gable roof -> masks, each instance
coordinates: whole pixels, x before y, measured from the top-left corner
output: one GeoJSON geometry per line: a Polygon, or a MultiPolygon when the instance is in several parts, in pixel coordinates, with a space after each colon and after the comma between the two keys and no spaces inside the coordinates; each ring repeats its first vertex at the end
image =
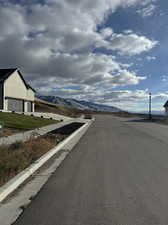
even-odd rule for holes
{"type": "Polygon", "coordinates": [[[17,69],[17,71],[19,74],[24,83],[27,88],[27,89],[31,89],[35,92],[36,92],[25,80],[22,75],[20,71],[17,69]]]}
{"type": "Polygon", "coordinates": [[[4,82],[9,76],[17,70],[17,68],[11,68],[9,69],[0,69],[0,82],[4,82]]]}
{"type": "Polygon", "coordinates": [[[10,68],[8,69],[0,69],[0,83],[4,83],[4,81],[10,77],[16,70],[19,74],[27,89],[32,89],[35,93],[36,91],[28,84],[27,83],[23,77],[20,71],[16,68],[10,68]]]}
{"type": "Polygon", "coordinates": [[[164,105],[164,107],[168,107],[168,100],[164,105]]]}

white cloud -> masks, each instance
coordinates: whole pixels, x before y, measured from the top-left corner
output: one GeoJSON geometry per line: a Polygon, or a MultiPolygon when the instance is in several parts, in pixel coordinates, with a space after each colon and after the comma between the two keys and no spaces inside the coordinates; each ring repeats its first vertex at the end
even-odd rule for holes
{"type": "Polygon", "coordinates": [[[153,4],[152,4],[148,6],[138,10],[137,12],[143,17],[147,17],[152,16],[156,8],[157,7],[153,4]]]}
{"type": "Polygon", "coordinates": [[[133,55],[140,54],[143,52],[149,51],[150,50],[157,45],[158,42],[147,38],[144,36],[140,36],[136,34],[132,33],[126,34],[121,34],[113,33],[109,41],[103,41],[102,43],[98,43],[98,45],[106,47],[108,49],[115,50],[119,52],[120,54],[133,55]]]}
{"type": "Polygon", "coordinates": [[[102,29],[101,32],[102,37],[105,38],[110,37],[113,33],[113,32],[112,28],[107,27],[107,28],[102,29]]]}
{"type": "MultiPolygon", "coordinates": [[[[148,110],[149,104],[149,92],[146,88],[146,90],[124,90],[112,91],[110,88],[105,90],[101,88],[96,87],[87,85],[82,85],[79,90],[75,90],[72,88],[69,89],[61,87],[54,91],[54,93],[52,89],[46,91],[44,88],[40,90],[42,94],[47,94],[51,95],[55,94],[62,97],[67,98],[73,98],[81,100],[92,101],[96,103],[109,105],[118,107],[125,110],[136,111],[148,110]]],[[[168,93],[157,93],[152,95],[152,109],[155,110],[163,110],[163,105],[168,98],[168,93]]]]}
{"type": "Polygon", "coordinates": [[[141,3],[142,6],[146,6],[150,4],[152,4],[157,2],[157,0],[143,0],[141,3]]]}
{"type": "MultiPolygon", "coordinates": [[[[125,65],[117,62],[114,57],[108,55],[102,54],[93,54],[93,53],[82,55],[84,54],[59,54],[54,55],[52,61],[48,62],[46,58],[39,63],[39,71],[36,69],[36,73],[40,75],[39,78],[39,85],[38,85],[37,80],[38,82],[38,76],[35,84],[40,86],[42,82],[40,82],[43,77],[46,78],[48,73],[51,77],[56,77],[59,82],[63,81],[64,85],[70,83],[74,85],[85,85],[83,84],[91,85],[95,85],[99,84],[106,86],[115,87],[127,85],[133,85],[138,84],[142,80],[147,77],[139,76],[134,72],[132,72],[127,70],[128,64],[125,65]]],[[[54,89],[55,84],[52,79],[51,85],[54,89]]]]}
{"type": "Polygon", "coordinates": [[[156,56],[148,56],[145,58],[149,61],[151,61],[156,60],[156,56]]]}
{"type": "Polygon", "coordinates": [[[164,82],[168,82],[168,75],[165,75],[161,76],[161,81],[164,82]]]}
{"type": "Polygon", "coordinates": [[[129,34],[133,33],[133,31],[128,29],[129,30],[124,30],[123,33],[125,34],[129,34]]]}
{"type": "Polygon", "coordinates": [[[0,7],[0,22],[1,32],[0,34],[1,38],[4,38],[10,35],[16,34],[21,35],[27,35],[30,27],[29,26],[26,22],[25,15],[24,17],[25,12],[24,8],[23,8],[20,6],[7,5],[7,7],[0,7]]]}
{"type": "Polygon", "coordinates": [[[142,0],[141,6],[137,11],[137,13],[143,17],[143,18],[148,17],[153,15],[156,10],[157,6],[156,7],[157,0],[144,0],[143,2],[142,0]]]}
{"type": "MultiPolygon", "coordinates": [[[[146,88],[146,90],[134,90],[114,91],[107,91],[104,95],[100,96],[99,97],[99,102],[110,105],[115,106],[121,108],[125,110],[137,111],[148,110],[149,104],[149,92],[146,88]]],[[[168,93],[158,93],[152,95],[152,110],[164,110],[163,107],[163,105],[168,98],[168,93]]]]}
{"type": "Polygon", "coordinates": [[[113,13],[119,7],[126,7],[135,5],[137,3],[141,3],[141,0],[108,0],[104,1],[100,0],[77,0],[46,0],[44,4],[41,4],[37,1],[25,1],[21,4],[15,4],[10,1],[0,2],[0,25],[1,29],[0,38],[0,50],[2,57],[1,56],[0,67],[19,67],[28,77],[36,88],[48,90],[50,93],[56,86],[63,86],[69,84],[85,87],[81,92],[87,90],[91,89],[95,91],[98,85],[102,85],[102,91],[109,87],[117,87],[127,85],[135,85],[147,77],[129,70],[129,64],[120,63],[113,56],[99,53],[97,47],[101,47],[119,52],[121,54],[134,55],[151,50],[157,43],[144,36],[140,36],[130,31],[126,31],[123,33],[114,33],[112,28],[106,27],[99,32],[98,25],[103,24],[110,13],[113,13]],[[91,53],[96,49],[96,53],[91,53]]]}

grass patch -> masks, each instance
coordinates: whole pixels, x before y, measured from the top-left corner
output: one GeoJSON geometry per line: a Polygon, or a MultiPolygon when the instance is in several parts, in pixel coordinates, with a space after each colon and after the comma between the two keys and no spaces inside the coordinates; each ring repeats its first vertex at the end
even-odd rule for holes
{"type": "Polygon", "coordinates": [[[47,153],[49,150],[55,146],[61,141],[67,137],[67,135],[54,134],[48,134],[43,136],[36,139],[32,139],[24,143],[20,142],[17,142],[11,145],[7,146],[0,146],[0,186],[6,183],[10,179],[29,166],[35,161],[40,158],[43,154],[47,153]]]}
{"type": "Polygon", "coordinates": [[[5,128],[20,129],[25,130],[29,130],[45,126],[59,122],[55,120],[52,120],[41,118],[29,116],[24,115],[15,113],[10,113],[0,112],[0,121],[3,121],[5,124],[5,128]]]}

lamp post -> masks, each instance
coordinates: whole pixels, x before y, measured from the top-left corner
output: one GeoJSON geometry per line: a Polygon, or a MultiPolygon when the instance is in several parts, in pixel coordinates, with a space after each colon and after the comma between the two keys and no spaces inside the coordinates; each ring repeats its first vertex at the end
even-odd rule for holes
{"type": "Polygon", "coordinates": [[[153,94],[149,93],[149,120],[153,119],[152,118],[151,108],[152,102],[152,95],[153,94]]]}

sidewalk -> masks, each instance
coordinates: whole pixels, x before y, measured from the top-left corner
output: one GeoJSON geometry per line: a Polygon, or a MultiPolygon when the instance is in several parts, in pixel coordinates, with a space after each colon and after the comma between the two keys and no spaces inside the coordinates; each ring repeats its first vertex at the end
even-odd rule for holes
{"type": "Polygon", "coordinates": [[[0,145],[6,144],[4,145],[9,145],[16,142],[16,141],[20,141],[24,142],[28,140],[32,137],[37,138],[35,137],[43,135],[51,131],[59,128],[74,122],[79,122],[84,123],[88,121],[80,118],[76,118],[78,119],[70,119],[63,122],[62,122],[55,124],[50,125],[40,128],[36,128],[36,129],[24,132],[15,134],[7,137],[0,138],[0,145]]]}

